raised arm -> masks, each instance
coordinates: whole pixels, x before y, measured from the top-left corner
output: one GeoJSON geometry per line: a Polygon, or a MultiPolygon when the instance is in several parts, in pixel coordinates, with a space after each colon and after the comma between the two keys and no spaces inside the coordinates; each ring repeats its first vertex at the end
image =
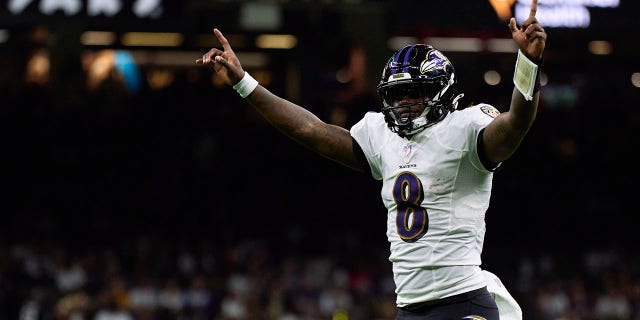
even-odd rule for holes
{"type": "MultiPolygon", "coordinates": [[[[354,151],[352,137],[347,129],[326,123],[310,112],[302,107],[275,95],[262,86],[258,85],[245,99],[271,124],[286,135],[299,143],[323,156],[356,170],[363,171],[354,151]]],[[[214,34],[222,46],[223,51],[214,47],[200,59],[196,60],[196,64],[203,64],[212,66],[217,75],[221,77],[227,85],[233,86],[238,84],[246,74],[228,41],[218,29],[214,29],[214,34]]]]}
{"type": "MultiPolygon", "coordinates": [[[[484,129],[482,139],[483,148],[481,151],[493,166],[507,159],[515,152],[534,121],[536,116],[539,98],[539,92],[534,92],[531,100],[526,100],[524,94],[514,87],[509,111],[502,113],[484,129]]],[[[518,45],[520,51],[532,62],[540,66],[547,37],[546,33],[535,17],[537,9],[537,0],[532,0],[531,10],[528,19],[524,21],[521,27],[517,28],[515,19],[511,18],[509,26],[513,39],[518,45]]]]}

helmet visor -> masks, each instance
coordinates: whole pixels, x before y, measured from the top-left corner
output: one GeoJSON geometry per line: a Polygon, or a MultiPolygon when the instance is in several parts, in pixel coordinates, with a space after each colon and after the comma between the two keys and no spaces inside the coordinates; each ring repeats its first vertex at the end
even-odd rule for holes
{"type": "Polygon", "coordinates": [[[395,103],[406,99],[418,99],[422,98],[424,102],[431,100],[438,91],[439,87],[434,84],[420,83],[410,83],[408,84],[399,84],[382,88],[380,90],[381,97],[387,106],[394,106],[395,103]]]}

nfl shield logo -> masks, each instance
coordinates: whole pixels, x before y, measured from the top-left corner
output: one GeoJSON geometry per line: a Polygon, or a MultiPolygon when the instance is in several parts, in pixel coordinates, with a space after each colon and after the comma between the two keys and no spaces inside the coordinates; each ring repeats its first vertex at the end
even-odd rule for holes
{"type": "Polygon", "coordinates": [[[408,163],[410,159],[410,155],[411,153],[412,147],[410,143],[408,143],[403,146],[403,152],[404,156],[403,158],[406,164],[407,163],[408,163]]]}

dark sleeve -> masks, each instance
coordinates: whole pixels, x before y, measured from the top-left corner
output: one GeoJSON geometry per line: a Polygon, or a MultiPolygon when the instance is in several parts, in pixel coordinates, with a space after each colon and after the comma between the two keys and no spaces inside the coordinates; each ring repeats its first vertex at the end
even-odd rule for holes
{"type": "Polygon", "coordinates": [[[498,169],[500,168],[500,164],[494,164],[489,160],[488,160],[484,151],[483,141],[482,136],[483,136],[484,128],[483,128],[478,135],[477,142],[477,150],[480,161],[484,168],[490,171],[494,172],[498,169]]]}
{"type": "Polygon", "coordinates": [[[352,137],[352,145],[353,151],[356,156],[357,159],[364,171],[369,173],[370,176],[371,174],[371,170],[370,166],[362,149],[356,140],[352,137]],[[370,170],[366,170],[367,167],[370,170]]]}

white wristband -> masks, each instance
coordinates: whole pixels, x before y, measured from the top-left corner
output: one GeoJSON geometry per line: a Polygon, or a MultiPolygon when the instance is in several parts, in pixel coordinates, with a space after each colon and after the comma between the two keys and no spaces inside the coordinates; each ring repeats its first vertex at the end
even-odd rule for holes
{"type": "Polygon", "coordinates": [[[538,74],[538,70],[539,66],[534,63],[522,53],[522,51],[518,50],[518,54],[515,69],[513,80],[515,86],[523,95],[526,100],[529,101],[533,99],[534,88],[536,87],[538,74]]]}
{"type": "Polygon", "coordinates": [[[245,71],[243,78],[236,84],[233,87],[240,95],[243,98],[245,98],[252,93],[257,86],[258,85],[258,81],[256,80],[245,71]]]}

